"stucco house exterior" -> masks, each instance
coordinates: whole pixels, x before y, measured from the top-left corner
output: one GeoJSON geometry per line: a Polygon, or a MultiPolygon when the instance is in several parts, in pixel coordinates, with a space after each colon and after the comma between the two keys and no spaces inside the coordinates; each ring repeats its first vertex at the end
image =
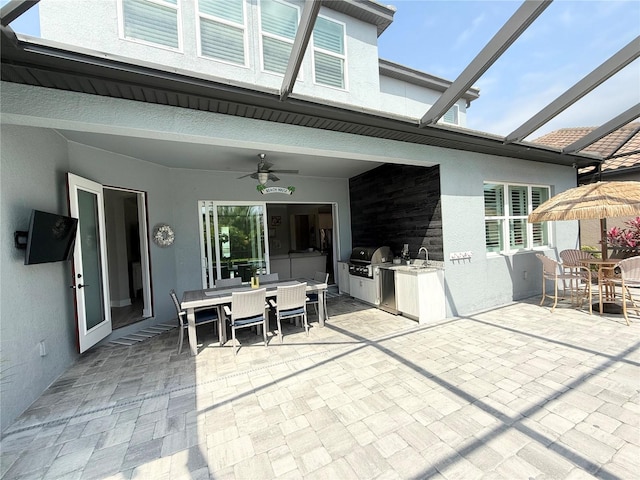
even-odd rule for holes
{"type": "MultiPolygon", "coordinates": [[[[501,137],[464,129],[467,108],[480,92],[469,88],[440,122],[421,128],[418,120],[452,82],[378,58],[377,38],[393,20],[394,9],[371,1],[321,2],[313,34],[291,92],[281,92],[290,50],[295,48],[295,32],[268,20],[290,18],[294,26],[304,14],[303,2],[254,0],[227,2],[241,10],[219,12],[211,2],[179,2],[112,0],[62,2],[43,0],[40,4],[42,39],[19,37],[3,27],[1,103],[1,179],[2,269],[1,306],[2,430],[26,408],[78,357],[72,267],[70,261],[24,266],[24,251],[14,247],[14,232],[27,228],[32,208],[68,215],[67,172],[112,190],[136,196],[141,214],[149,316],[135,327],[173,321],[176,314],[167,292],[202,288],[201,201],[213,204],[319,204],[331,206],[334,262],[346,259],[362,234],[352,231],[363,211],[353,208],[352,180],[379,167],[394,174],[402,168],[423,168],[435,186],[424,193],[437,201],[410,204],[425,215],[427,224],[417,233],[394,232],[395,210],[379,217],[390,244],[401,246],[409,235],[413,257],[422,245],[429,249],[431,258],[445,263],[446,316],[451,317],[501,305],[539,293],[541,268],[534,252],[543,251],[552,256],[579,243],[577,221],[535,226],[526,223],[527,212],[544,198],[576,185],[576,166],[585,167],[598,162],[590,155],[570,154],[525,142],[504,143],[501,137]],[[278,167],[299,169],[299,175],[282,175],[283,185],[296,185],[293,196],[262,196],[253,180],[237,178],[251,172],[259,152],[266,152],[278,167]],[[174,43],[166,44],[171,28],[158,36],[136,28],[138,16],[152,15],[159,4],[163,28],[173,24],[174,43]],[[172,247],[162,248],[151,241],[151,230],[156,224],[171,224],[176,236],[172,247]],[[237,48],[215,48],[221,31],[237,41],[237,48]],[[470,258],[457,259],[456,252],[471,252],[470,258]],[[233,50],[235,57],[218,58],[233,50]]],[[[371,201],[391,194],[380,190],[370,192],[371,201]]],[[[107,227],[113,232],[124,227],[115,223],[107,227]]],[[[124,332],[115,330],[107,340],[124,332]]]]}

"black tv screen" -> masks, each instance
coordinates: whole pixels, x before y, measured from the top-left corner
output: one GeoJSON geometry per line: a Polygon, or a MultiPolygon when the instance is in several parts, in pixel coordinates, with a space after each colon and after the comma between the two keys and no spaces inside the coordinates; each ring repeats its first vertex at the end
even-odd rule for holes
{"type": "Polygon", "coordinates": [[[30,221],[25,258],[25,264],[35,264],[70,260],[73,256],[73,252],[78,222],[77,219],[71,217],[49,213],[33,209],[30,221]]]}

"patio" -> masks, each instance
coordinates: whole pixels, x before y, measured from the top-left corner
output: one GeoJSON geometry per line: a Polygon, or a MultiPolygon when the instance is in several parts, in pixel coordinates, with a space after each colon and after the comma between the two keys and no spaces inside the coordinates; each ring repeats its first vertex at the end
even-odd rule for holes
{"type": "MultiPolygon", "coordinates": [[[[326,479],[423,478],[469,479],[482,478],[634,478],[640,466],[639,364],[640,324],[637,319],[628,328],[620,316],[593,315],[559,306],[553,314],[538,305],[539,297],[473,315],[421,326],[342,296],[329,299],[330,320],[325,328],[318,328],[313,314],[310,336],[291,326],[285,333],[283,346],[272,336],[267,350],[254,334],[243,337],[243,346],[235,360],[231,348],[206,347],[214,335],[202,336],[205,344],[196,358],[186,350],[176,356],[177,329],[132,347],[105,346],[92,350],[62,376],[4,433],[0,474],[3,479],[42,478],[190,478],[313,478],[326,479]]],[[[23,381],[15,376],[6,381],[23,381]]]]}

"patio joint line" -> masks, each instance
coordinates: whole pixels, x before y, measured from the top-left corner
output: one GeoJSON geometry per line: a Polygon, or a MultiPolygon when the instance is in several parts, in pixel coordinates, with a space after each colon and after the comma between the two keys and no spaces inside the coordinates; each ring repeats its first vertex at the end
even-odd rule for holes
{"type": "MultiPolygon", "coordinates": [[[[44,428],[59,425],[74,419],[112,409],[144,402],[146,400],[160,397],[214,383],[239,376],[261,371],[278,366],[283,365],[318,356],[327,356],[337,351],[344,350],[351,348],[356,345],[371,345],[376,342],[380,342],[398,335],[397,331],[377,338],[354,342],[347,345],[340,345],[330,348],[325,351],[312,353],[291,359],[276,362],[242,371],[235,372],[213,379],[185,386],[175,387],[157,392],[145,394],[140,398],[132,398],[125,400],[118,401],[112,404],[77,413],[63,417],[22,427],[5,432],[0,436],[0,440],[12,435],[40,428],[44,428]]],[[[407,333],[422,330],[428,326],[410,327],[402,333],[407,333]]]]}

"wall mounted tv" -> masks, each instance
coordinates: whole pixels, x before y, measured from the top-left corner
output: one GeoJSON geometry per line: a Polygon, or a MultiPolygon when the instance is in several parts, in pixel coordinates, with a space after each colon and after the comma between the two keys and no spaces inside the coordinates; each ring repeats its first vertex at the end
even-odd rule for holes
{"type": "Polygon", "coordinates": [[[70,217],[41,211],[37,210],[33,210],[31,216],[26,247],[25,264],[36,264],[71,260],[73,253],[78,223],[77,219],[70,217]]]}

